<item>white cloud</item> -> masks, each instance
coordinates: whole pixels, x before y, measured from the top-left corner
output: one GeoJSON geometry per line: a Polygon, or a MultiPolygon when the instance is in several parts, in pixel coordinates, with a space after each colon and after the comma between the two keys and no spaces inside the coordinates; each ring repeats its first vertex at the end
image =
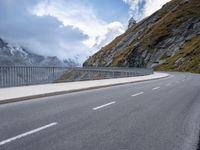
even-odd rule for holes
{"type": "Polygon", "coordinates": [[[46,0],[42,2],[41,2],[33,8],[32,13],[38,16],[50,16],[54,17],[61,22],[65,26],[72,26],[73,28],[77,28],[81,31],[86,35],[89,37],[85,40],[81,42],[89,48],[87,49],[95,49],[95,50],[102,46],[101,44],[106,44],[111,41],[114,37],[124,32],[125,28],[123,26],[120,22],[114,22],[108,23],[98,18],[95,14],[95,12],[91,7],[78,4],[79,3],[71,3],[70,0],[68,1],[60,0],[54,1],[56,0],[46,0]]]}
{"type": "Polygon", "coordinates": [[[144,17],[148,16],[152,14],[156,11],[160,9],[163,5],[170,1],[171,0],[147,0],[146,3],[143,15],[144,17]]]}
{"type": "Polygon", "coordinates": [[[122,1],[129,5],[130,9],[129,13],[130,15],[131,16],[135,16],[133,17],[137,20],[140,20],[142,17],[142,13],[144,13],[140,11],[140,5],[139,4],[144,0],[124,0],[122,1]]]}
{"type": "Polygon", "coordinates": [[[96,6],[92,5],[88,0],[84,1],[76,0],[21,0],[17,1],[13,0],[0,0],[0,19],[4,21],[0,25],[0,36],[6,40],[7,42],[22,46],[28,50],[41,55],[50,56],[57,56],[62,59],[72,58],[79,58],[76,60],[81,63],[90,55],[91,55],[118,35],[124,32],[125,28],[120,22],[114,21],[105,21],[104,18],[105,16],[98,13],[96,6]]]}
{"type": "Polygon", "coordinates": [[[160,9],[164,4],[170,1],[171,0],[123,0],[123,2],[124,2],[130,6],[130,14],[134,16],[136,20],[140,20],[152,14],[156,11],[160,9]]]}
{"type": "Polygon", "coordinates": [[[96,44],[98,44],[97,47],[99,48],[106,45],[108,43],[114,39],[112,38],[114,38],[118,35],[123,33],[124,32],[124,28],[122,24],[119,22],[113,22],[107,25],[107,32],[103,37],[102,35],[101,40],[98,41],[100,42],[96,44]]]}

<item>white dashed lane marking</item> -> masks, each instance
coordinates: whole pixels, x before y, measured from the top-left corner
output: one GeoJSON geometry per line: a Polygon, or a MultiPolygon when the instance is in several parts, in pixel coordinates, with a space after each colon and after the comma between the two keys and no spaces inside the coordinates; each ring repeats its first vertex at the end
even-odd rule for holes
{"type": "Polygon", "coordinates": [[[93,108],[93,110],[97,110],[105,107],[116,103],[115,101],[108,103],[97,107],[93,108]]]}
{"type": "Polygon", "coordinates": [[[138,96],[144,94],[144,92],[138,92],[140,93],[133,94],[132,97],[138,96]]]}
{"type": "Polygon", "coordinates": [[[58,124],[59,123],[56,122],[49,124],[38,128],[24,133],[16,136],[14,137],[12,137],[3,141],[0,142],[0,146],[4,145],[5,144],[9,143],[16,140],[27,136],[35,133],[45,129],[49,128],[58,124]]]}
{"type": "Polygon", "coordinates": [[[160,89],[160,87],[156,87],[151,90],[156,90],[160,89]]]}

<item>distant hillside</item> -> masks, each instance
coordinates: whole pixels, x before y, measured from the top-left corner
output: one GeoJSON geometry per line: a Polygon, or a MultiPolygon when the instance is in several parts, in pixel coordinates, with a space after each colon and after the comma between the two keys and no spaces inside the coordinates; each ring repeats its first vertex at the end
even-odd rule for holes
{"type": "Polygon", "coordinates": [[[16,47],[6,42],[0,38],[0,65],[3,66],[14,66],[12,65],[19,66],[45,66],[58,67],[75,66],[79,65],[77,63],[70,59],[62,61],[55,56],[55,57],[46,56],[42,56],[31,52],[21,47],[16,47]]]}
{"type": "Polygon", "coordinates": [[[200,73],[200,43],[200,4],[199,0],[173,0],[168,3],[164,5],[161,9],[149,17],[143,20],[130,28],[123,34],[119,36],[109,44],[103,48],[87,60],[84,64],[84,66],[118,66],[141,67],[154,67],[158,70],[168,70],[187,71],[196,72],[200,73]]]}

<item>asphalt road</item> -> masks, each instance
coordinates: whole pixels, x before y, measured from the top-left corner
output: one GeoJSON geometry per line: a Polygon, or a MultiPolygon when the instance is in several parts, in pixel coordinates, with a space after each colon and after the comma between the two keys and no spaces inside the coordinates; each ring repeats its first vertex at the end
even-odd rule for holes
{"type": "Polygon", "coordinates": [[[171,73],[170,77],[163,79],[156,80],[124,85],[98,89],[79,92],[64,95],[42,98],[39,99],[0,105],[0,150],[196,150],[198,143],[200,120],[200,75],[185,73],[171,73]]]}

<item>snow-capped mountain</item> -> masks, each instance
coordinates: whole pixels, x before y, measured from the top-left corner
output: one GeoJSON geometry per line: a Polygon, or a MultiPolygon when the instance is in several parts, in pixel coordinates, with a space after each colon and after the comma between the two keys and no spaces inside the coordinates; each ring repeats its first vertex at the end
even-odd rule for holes
{"type": "Polygon", "coordinates": [[[0,65],[9,66],[14,66],[12,65],[19,66],[44,66],[59,67],[76,66],[79,64],[74,61],[70,59],[69,60],[67,59],[63,61],[59,59],[55,56],[53,57],[47,56],[43,56],[33,53],[30,51],[22,47],[17,47],[10,44],[6,42],[0,38],[0,65]]]}

